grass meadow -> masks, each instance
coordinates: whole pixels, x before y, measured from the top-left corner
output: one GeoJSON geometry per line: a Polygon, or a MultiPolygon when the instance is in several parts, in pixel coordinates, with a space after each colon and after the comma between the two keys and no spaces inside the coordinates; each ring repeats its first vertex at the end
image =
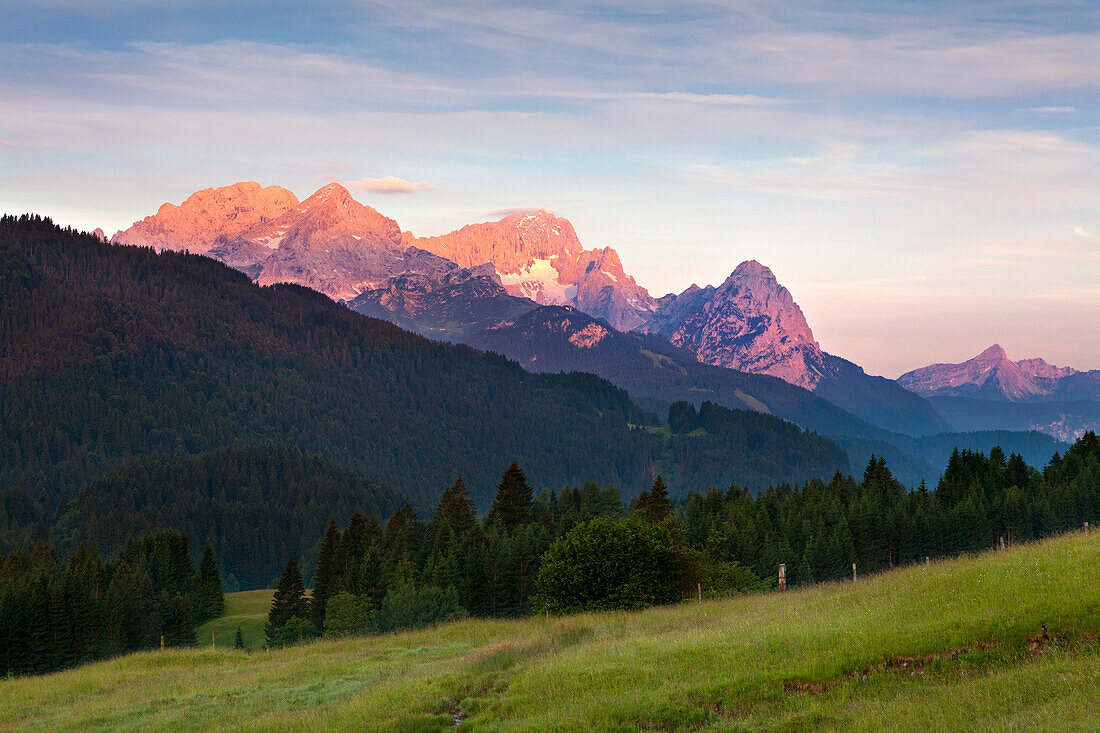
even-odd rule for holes
{"type": "Polygon", "coordinates": [[[638,611],[515,620],[465,620],[426,630],[384,636],[326,640],[272,652],[258,651],[267,600],[260,592],[230,595],[228,615],[202,628],[217,635],[217,648],[145,652],[52,675],[0,681],[0,727],[7,729],[203,729],[437,731],[627,731],[642,730],[759,731],[764,730],[911,731],[1100,730],[1100,532],[1072,534],[1039,543],[898,570],[849,582],[638,611]],[[233,651],[231,638],[239,623],[253,646],[253,653],[233,651]]]}

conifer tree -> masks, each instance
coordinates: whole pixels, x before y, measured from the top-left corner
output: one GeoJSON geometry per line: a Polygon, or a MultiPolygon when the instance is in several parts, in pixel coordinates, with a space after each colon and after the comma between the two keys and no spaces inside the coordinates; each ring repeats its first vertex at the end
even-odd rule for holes
{"type": "Polygon", "coordinates": [[[530,521],[533,501],[533,493],[522,470],[514,461],[503,475],[489,513],[486,518],[486,525],[499,522],[509,530],[530,521]]]}
{"type": "Polygon", "coordinates": [[[657,475],[650,489],[641,493],[638,497],[635,506],[634,513],[642,516],[653,523],[658,523],[671,513],[672,506],[666,485],[661,476],[657,475]]]}
{"type": "Polygon", "coordinates": [[[312,597],[310,602],[312,622],[317,629],[324,629],[325,611],[328,599],[338,591],[340,571],[339,567],[340,533],[335,519],[331,519],[320,548],[316,567],[312,597]]]}
{"type": "Polygon", "coordinates": [[[243,637],[242,630],[239,625],[235,633],[234,648],[237,650],[244,650],[244,642],[243,637]]]}
{"type": "Polygon", "coordinates": [[[438,531],[439,526],[445,524],[449,529],[453,537],[459,538],[466,534],[476,523],[476,516],[473,503],[460,475],[453,485],[445,490],[440,500],[433,522],[433,530],[438,531]]]}
{"type": "Polygon", "coordinates": [[[207,544],[201,559],[198,574],[198,586],[197,590],[199,619],[203,621],[219,617],[224,611],[224,596],[216,557],[212,547],[207,544]]]}
{"type": "Polygon", "coordinates": [[[265,630],[266,641],[270,647],[275,643],[278,631],[293,618],[308,620],[310,616],[308,600],[305,595],[302,577],[298,566],[294,559],[290,558],[287,563],[276,589],[265,630]]]}

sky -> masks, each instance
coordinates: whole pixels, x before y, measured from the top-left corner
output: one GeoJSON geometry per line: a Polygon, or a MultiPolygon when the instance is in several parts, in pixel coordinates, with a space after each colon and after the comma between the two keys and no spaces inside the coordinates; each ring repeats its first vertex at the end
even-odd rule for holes
{"type": "Polygon", "coordinates": [[[586,247],[616,247],[627,271],[656,296],[723,280],[744,259],[767,264],[800,304],[822,348],[889,377],[932,362],[961,362],[997,341],[1013,359],[1040,356],[1057,365],[1100,369],[1100,2],[977,2],[720,0],[716,2],[420,2],[404,0],[277,3],[192,0],[0,0],[0,212],[42,212],[67,225],[113,232],[201,188],[248,180],[285,186],[303,198],[333,179],[348,183],[354,195],[419,235],[438,234],[518,208],[544,207],[570,219],[586,247]]]}

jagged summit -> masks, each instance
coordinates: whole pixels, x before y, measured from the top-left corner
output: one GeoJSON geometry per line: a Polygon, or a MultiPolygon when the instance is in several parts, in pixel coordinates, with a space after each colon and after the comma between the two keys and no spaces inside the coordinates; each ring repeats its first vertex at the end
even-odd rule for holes
{"type": "Polygon", "coordinates": [[[898,432],[921,434],[945,431],[948,427],[927,402],[914,396],[889,380],[867,375],[857,365],[822,351],[798,304],[769,268],[754,260],[742,262],[721,285],[699,288],[696,284],[679,294],[662,297],[650,320],[637,330],[666,336],[671,343],[695,355],[703,363],[751,373],[770,375],[814,392],[867,421],[898,432]]]}
{"type": "Polygon", "coordinates": [[[801,310],[787,289],[779,284],[771,270],[752,259],[740,264],[718,288],[688,288],[680,296],[666,300],[642,330],[667,336],[674,345],[690,350],[702,362],[743,371],[768,374],[812,390],[824,375],[821,351],[801,310]]]}
{"type": "Polygon", "coordinates": [[[571,305],[589,314],[606,320],[617,329],[629,330],[643,323],[656,304],[646,290],[625,273],[618,255],[612,248],[585,250],[570,222],[548,210],[513,213],[497,221],[469,225],[445,235],[417,238],[407,233],[403,236],[406,244],[414,244],[466,267],[488,262],[495,267],[503,285],[511,295],[528,298],[542,305],[571,305]]]}

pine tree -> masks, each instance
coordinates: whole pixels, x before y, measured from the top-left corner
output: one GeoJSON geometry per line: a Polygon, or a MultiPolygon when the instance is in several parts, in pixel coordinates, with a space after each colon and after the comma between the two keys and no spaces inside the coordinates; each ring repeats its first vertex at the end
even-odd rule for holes
{"type": "Polygon", "coordinates": [[[308,620],[310,616],[308,600],[305,595],[302,577],[297,564],[291,557],[287,563],[276,589],[265,630],[265,634],[268,645],[272,646],[275,642],[278,631],[293,618],[308,620]]]}
{"type": "Polygon", "coordinates": [[[335,519],[331,519],[319,551],[315,574],[313,591],[310,603],[312,622],[317,629],[324,629],[325,611],[328,599],[338,591],[340,570],[339,565],[340,533],[335,519]]]}
{"type": "Polygon", "coordinates": [[[203,621],[219,617],[224,611],[224,596],[215,554],[211,546],[207,545],[201,558],[198,575],[198,586],[197,590],[199,619],[203,621]]]}
{"type": "Polygon", "coordinates": [[[486,525],[499,521],[506,529],[512,529],[530,521],[533,501],[533,493],[517,463],[513,462],[503,475],[489,513],[486,518],[486,525]]]}
{"type": "Polygon", "coordinates": [[[634,513],[640,515],[654,523],[659,522],[671,513],[672,506],[666,485],[661,476],[657,475],[650,490],[644,491],[638,496],[635,506],[634,513]]]}
{"type": "Polygon", "coordinates": [[[237,650],[244,650],[244,642],[243,637],[242,630],[239,625],[235,633],[234,648],[237,650]]]}

